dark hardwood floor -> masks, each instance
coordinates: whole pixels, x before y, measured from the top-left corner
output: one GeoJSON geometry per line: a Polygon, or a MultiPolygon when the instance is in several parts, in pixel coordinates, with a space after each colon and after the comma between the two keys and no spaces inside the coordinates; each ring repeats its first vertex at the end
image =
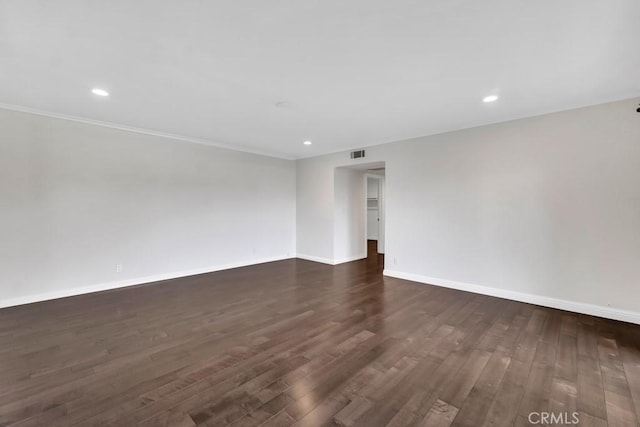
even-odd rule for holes
{"type": "Polygon", "coordinates": [[[374,255],[367,259],[334,267],[301,260],[290,260],[0,310],[0,425],[28,426],[114,425],[118,426],[269,425],[445,426],[528,425],[530,412],[556,414],[577,411],[581,426],[637,426],[640,413],[640,327],[633,325],[394,279],[381,276],[382,257],[374,255]]]}

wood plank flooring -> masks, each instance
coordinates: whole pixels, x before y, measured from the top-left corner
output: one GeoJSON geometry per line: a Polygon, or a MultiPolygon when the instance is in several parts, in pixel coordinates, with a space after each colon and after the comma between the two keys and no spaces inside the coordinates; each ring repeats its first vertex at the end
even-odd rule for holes
{"type": "Polygon", "coordinates": [[[494,298],[383,277],[381,257],[372,255],[369,259],[333,267],[301,260],[290,260],[0,310],[0,425],[33,426],[113,425],[118,426],[220,426],[294,426],[517,426],[530,425],[529,413],[577,413],[582,426],[637,426],[640,413],[640,327],[627,324],[494,298]]]}

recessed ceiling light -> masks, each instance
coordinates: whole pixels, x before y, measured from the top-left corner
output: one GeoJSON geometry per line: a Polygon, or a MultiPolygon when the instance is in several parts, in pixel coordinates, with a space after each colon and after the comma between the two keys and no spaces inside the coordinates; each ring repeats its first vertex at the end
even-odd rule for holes
{"type": "Polygon", "coordinates": [[[106,90],[98,88],[93,88],[91,92],[96,95],[100,96],[105,97],[109,96],[109,92],[106,91],[106,90]]]}
{"type": "Polygon", "coordinates": [[[308,140],[306,141],[304,141],[303,144],[306,145],[312,145],[312,142],[308,140]]]}
{"type": "Polygon", "coordinates": [[[483,98],[483,102],[488,103],[496,101],[498,98],[498,96],[496,95],[490,95],[483,98]]]}

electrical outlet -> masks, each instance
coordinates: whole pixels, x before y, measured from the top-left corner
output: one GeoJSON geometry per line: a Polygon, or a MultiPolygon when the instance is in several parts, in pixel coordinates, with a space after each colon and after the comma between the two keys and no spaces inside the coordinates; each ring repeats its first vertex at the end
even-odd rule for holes
{"type": "Polygon", "coordinates": [[[121,273],[123,270],[123,264],[119,263],[117,264],[116,265],[116,271],[117,273],[121,273]]]}
{"type": "Polygon", "coordinates": [[[257,250],[256,252],[256,248],[254,246],[252,249],[252,253],[255,257],[257,250]]]}
{"type": "Polygon", "coordinates": [[[393,264],[396,265],[398,264],[398,260],[397,257],[394,257],[393,260],[393,264]]]}

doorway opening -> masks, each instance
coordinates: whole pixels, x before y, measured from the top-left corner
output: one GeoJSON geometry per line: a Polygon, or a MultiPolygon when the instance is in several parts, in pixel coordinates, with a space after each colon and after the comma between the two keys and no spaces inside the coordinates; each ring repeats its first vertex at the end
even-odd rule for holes
{"type": "Polygon", "coordinates": [[[334,186],[334,263],[338,264],[351,261],[366,259],[370,262],[375,262],[382,269],[384,265],[385,237],[385,162],[380,162],[371,163],[340,167],[335,168],[334,186]]]}
{"type": "Polygon", "coordinates": [[[385,178],[385,168],[384,167],[372,168],[368,169],[366,175],[366,214],[367,220],[366,224],[367,236],[367,255],[368,259],[380,260],[383,264],[385,248],[385,214],[384,210],[385,178]]]}

